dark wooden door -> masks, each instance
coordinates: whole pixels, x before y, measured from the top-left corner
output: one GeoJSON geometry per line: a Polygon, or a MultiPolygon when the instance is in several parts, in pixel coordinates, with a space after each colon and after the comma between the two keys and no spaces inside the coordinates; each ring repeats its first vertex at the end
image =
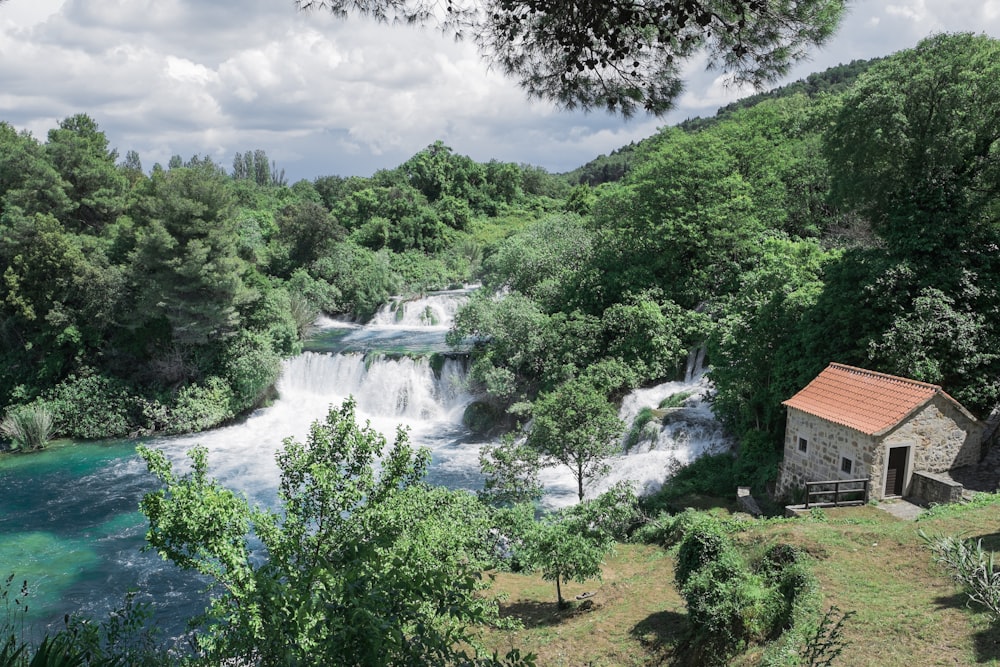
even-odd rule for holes
{"type": "Polygon", "coordinates": [[[884,494],[888,495],[901,496],[903,492],[903,488],[907,458],[908,447],[895,447],[889,449],[889,453],[884,494]]]}

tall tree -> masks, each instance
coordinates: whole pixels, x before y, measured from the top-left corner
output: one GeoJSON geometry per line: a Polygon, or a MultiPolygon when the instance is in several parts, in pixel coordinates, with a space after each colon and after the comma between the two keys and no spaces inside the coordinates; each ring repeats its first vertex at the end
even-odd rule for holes
{"type": "Polygon", "coordinates": [[[63,219],[74,205],[67,194],[69,187],[48,160],[42,145],[27,133],[19,133],[9,124],[0,121],[0,214],[10,207],[17,207],[27,214],[46,213],[63,219]]]}
{"type": "Polygon", "coordinates": [[[154,173],[150,186],[152,197],[145,198],[146,208],[139,213],[146,223],[140,233],[131,268],[133,284],[139,295],[135,324],[163,317],[169,324],[171,341],[183,345],[199,345],[217,337],[225,337],[235,332],[239,322],[239,305],[246,291],[241,275],[243,264],[237,255],[235,219],[232,213],[232,200],[224,174],[209,162],[196,168],[177,167],[165,172],[154,173]]]}
{"type": "MultiPolygon", "coordinates": [[[[809,46],[821,44],[832,35],[846,7],[843,0],[524,0],[449,0],[442,27],[475,37],[486,59],[517,80],[530,96],[553,100],[563,108],[604,108],[628,116],[642,109],[658,115],[670,110],[683,88],[681,76],[686,63],[705,53],[710,63],[728,72],[733,81],[760,84],[774,80],[787,72],[791,64],[805,57],[809,46]]],[[[423,23],[439,20],[437,0],[295,0],[299,8],[323,8],[342,16],[354,13],[381,19],[423,23]]]]}
{"type": "Polygon", "coordinates": [[[68,194],[75,207],[66,222],[71,222],[79,229],[99,230],[116,219],[125,207],[126,178],[116,165],[117,151],[109,148],[107,138],[93,119],[84,114],[79,114],[61,121],[58,128],[49,131],[45,151],[50,161],[60,175],[69,185],[68,194]]]}
{"type": "Polygon", "coordinates": [[[732,291],[741,272],[751,266],[762,225],[754,213],[753,189],[740,173],[737,161],[720,139],[706,133],[690,135],[673,129],[665,133],[654,153],[630,174],[624,185],[607,188],[596,204],[593,217],[598,231],[596,262],[601,274],[591,297],[603,301],[590,307],[602,309],[623,299],[624,294],[656,287],[662,289],[664,296],[685,308],[694,308],[710,295],[732,291]]]}
{"type": "Polygon", "coordinates": [[[1000,398],[1000,389],[994,379],[1000,374],[1000,358],[991,351],[998,349],[997,305],[1000,298],[1000,178],[1000,41],[983,35],[942,33],[875,64],[846,96],[825,141],[839,203],[866,216],[885,248],[867,253],[874,272],[862,276],[854,293],[825,295],[819,303],[856,309],[858,303],[879,299],[883,304],[862,328],[852,328],[855,339],[867,344],[864,351],[873,363],[889,371],[941,384],[973,409],[987,412],[1000,398]]]}
{"type": "Polygon", "coordinates": [[[1000,41],[981,34],[943,34],[921,41],[916,48],[903,51],[873,66],[846,96],[841,109],[825,140],[834,180],[834,190],[842,204],[859,210],[868,217],[893,254],[937,266],[943,253],[956,260],[967,250],[977,250],[996,242],[1000,224],[1000,46],[1000,41]]]}
{"type": "Polygon", "coordinates": [[[573,379],[564,383],[551,392],[544,394],[537,400],[533,409],[533,420],[527,443],[549,460],[550,464],[565,466],[572,472],[577,482],[579,500],[583,501],[585,482],[607,471],[606,459],[621,449],[619,441],[624,425],[607,399],[586,380],[573,379]]]}

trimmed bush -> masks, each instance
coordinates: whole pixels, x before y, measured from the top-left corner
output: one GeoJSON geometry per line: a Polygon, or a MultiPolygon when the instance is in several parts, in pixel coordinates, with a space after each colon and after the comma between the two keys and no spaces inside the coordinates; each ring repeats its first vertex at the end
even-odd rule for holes
{"type": "Polygon", "coordinates": [[[685,599],[690,623],[690,636],[684,648],[685,664],[726,665],[731,657],[751,645],[763,645],[778,638],[796,623],[796,613],[803,618],[803,602],[815,588],[815,580],[803,561],[804,557],[798,549],[786,544],[774,544],[756,558],[744,555],[731,539],[720,521],[704,514],[687,512],[675,519],[675,527],[684,527],[684,538],[678,550],[675,577],[678,588],[685,599]]]}

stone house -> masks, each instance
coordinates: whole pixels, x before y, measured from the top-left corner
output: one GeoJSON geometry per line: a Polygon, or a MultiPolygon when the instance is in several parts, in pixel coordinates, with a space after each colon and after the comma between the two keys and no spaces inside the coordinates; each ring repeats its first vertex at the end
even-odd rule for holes
{"type": "Polygon", "coordinates": [[[945,502],[961,495],[962,485],[949,484],[939,473],[979,462],[983,425],[960,404],[939,386],[836,363],[832,363],[803,389],[783,403],[788,411],[783,460],[777,490],[779,495],[804,487],[806,482],[868,478],[870,499],[905,496],[925,501],[945,502]]]}

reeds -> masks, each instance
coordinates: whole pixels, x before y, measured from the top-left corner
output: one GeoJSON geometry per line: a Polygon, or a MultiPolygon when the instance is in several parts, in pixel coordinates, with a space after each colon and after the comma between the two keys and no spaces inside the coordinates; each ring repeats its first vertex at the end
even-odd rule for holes
{"type": "Polygon", "coordinates": [[[9,409],[0,424],[0,434],[11,441],[12,449],[28,450],[33,449],[42,449],[52,438],[54,427],[54,418],[49,409],[44,406],[36,405],[18,406],[9,409]]]}

